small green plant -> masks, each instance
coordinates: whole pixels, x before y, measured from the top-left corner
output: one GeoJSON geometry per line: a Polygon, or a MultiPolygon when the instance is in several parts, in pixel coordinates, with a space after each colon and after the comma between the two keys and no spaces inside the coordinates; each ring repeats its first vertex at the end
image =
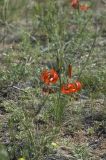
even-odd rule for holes
{"type": "MultiPolygon", "coordinates": [[[[63,113],[64,113],[64,109],[67,103],[66,104],[66,99],[64,95],[66,94],[67,95],[77,92],[82,88],[81,84],[78,80],[73,83],[70,83],[70,79],[69,80],[67,76],[66,81],[64,78],[63,80],[64,76],[64,74],[62,78],[60,73],[58,76],[58,73],[53,69],[49,70],[51,71],[46,70],[42,72],[41,76],[41,80],[45,83],[45,86],[43,88],[43,92],[48,94],[52,93],[56,93],[56,92],[58,93],[54,95],[52,99],[53,101],[53,107],[55,118],[55,120],[59,123],[61,122],[63,113]],[[51,83],[52,84],[55,84],[59,79],[59,83],[56,87],[56,85],[52,87],[51,83]]],[[[72,71],[72,67],[73,66],[69,65],[68,70],[68,74],[69,78],[72,78],[71,77],[72,71]]],[[[60,68],[62,68],[61,66],[60,68]]]]}
{"type": "Polygon", "coordinates": [[[76,146],[75,147],[75,152],[74,153],[76,154],[74,154],[77,159],[88,160],[89,157],[90,159],[88,152],[88,147],[84,145],[78,145],[76,146]]]}

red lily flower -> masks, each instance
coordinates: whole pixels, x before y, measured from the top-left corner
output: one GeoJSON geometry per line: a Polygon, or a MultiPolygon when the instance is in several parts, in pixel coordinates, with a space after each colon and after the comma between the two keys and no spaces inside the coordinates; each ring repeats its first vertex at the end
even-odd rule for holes
{"type": "Polygon", "coordinates": [[[68,94],[73,93],[77,91],[75,84],[70,83],[68,84],[64,84],[61,89],[61,92],[64,94],[68,94]]]}
{"type": "Polygon", "coordinates": [[[76,83],[71,83],[65,84],[62,86],[61,91],[63,94],[67,94],[74,93],[80,90],[82,86],[80,82],[78,81],[74,82],[76,83]]]}
{"type": "Polygon", "coordinates": [[[41,75],[41,80],[45,83],[49,85],[51,83],[56,83],[59,78],[58,74],[57,73],[54,69],[52,69],[48,71],[48,70],[43,71],[41,75]]]}
{"type": "Polygon", "coordinates": [[[78,9],[79,7],[79,0],[71,0],[71,5],[74,9],[78,9]]]}
{"type": "Polygon", "coordinates": [[[80,5],[80,10],[82,11],[86,11],[91,7],[86,4],[82,4],[84,5],[80,5]]]}

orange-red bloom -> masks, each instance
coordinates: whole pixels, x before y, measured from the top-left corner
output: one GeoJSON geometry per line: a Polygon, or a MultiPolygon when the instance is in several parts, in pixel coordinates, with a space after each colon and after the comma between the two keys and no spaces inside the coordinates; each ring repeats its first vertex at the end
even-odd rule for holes
{"type": "Polygon", "coordinates": [[[59,77],[57,73],[54,69],[52,69],[48,71],[48,70],[43,71],[41,75],[41,79],[44,83],[48,84],[52,83],[56,83],[59,78],[59,77]]]}
{"type": "Polygon", "coordinates": [[[62,86],[61,91],[63,94],[67,94],[74,93],[80,90],[81,88],[81,83],[78,81],[74,82],[76,83],[71,83],[65,84],[62,86]]]}
{"type": "Polygon", "coordinates": [[[61,89],[61,92],[64,94],[68,94],[76,92],[76,88],[75,84],[70,83],[68,84],[64,84],[61,89]]]}
{"type": "Polygon", "coordinates": [[[80,5],[80,10],[82,11],[86,11],[91,7],[86,4],[82,4],[84,5],[80,5]]]}
{"type": "Polygon", "coordinates": [[[71,5],[74,9],[78,9],[79,7],[79,0],[71,0],[71,5]]]}

